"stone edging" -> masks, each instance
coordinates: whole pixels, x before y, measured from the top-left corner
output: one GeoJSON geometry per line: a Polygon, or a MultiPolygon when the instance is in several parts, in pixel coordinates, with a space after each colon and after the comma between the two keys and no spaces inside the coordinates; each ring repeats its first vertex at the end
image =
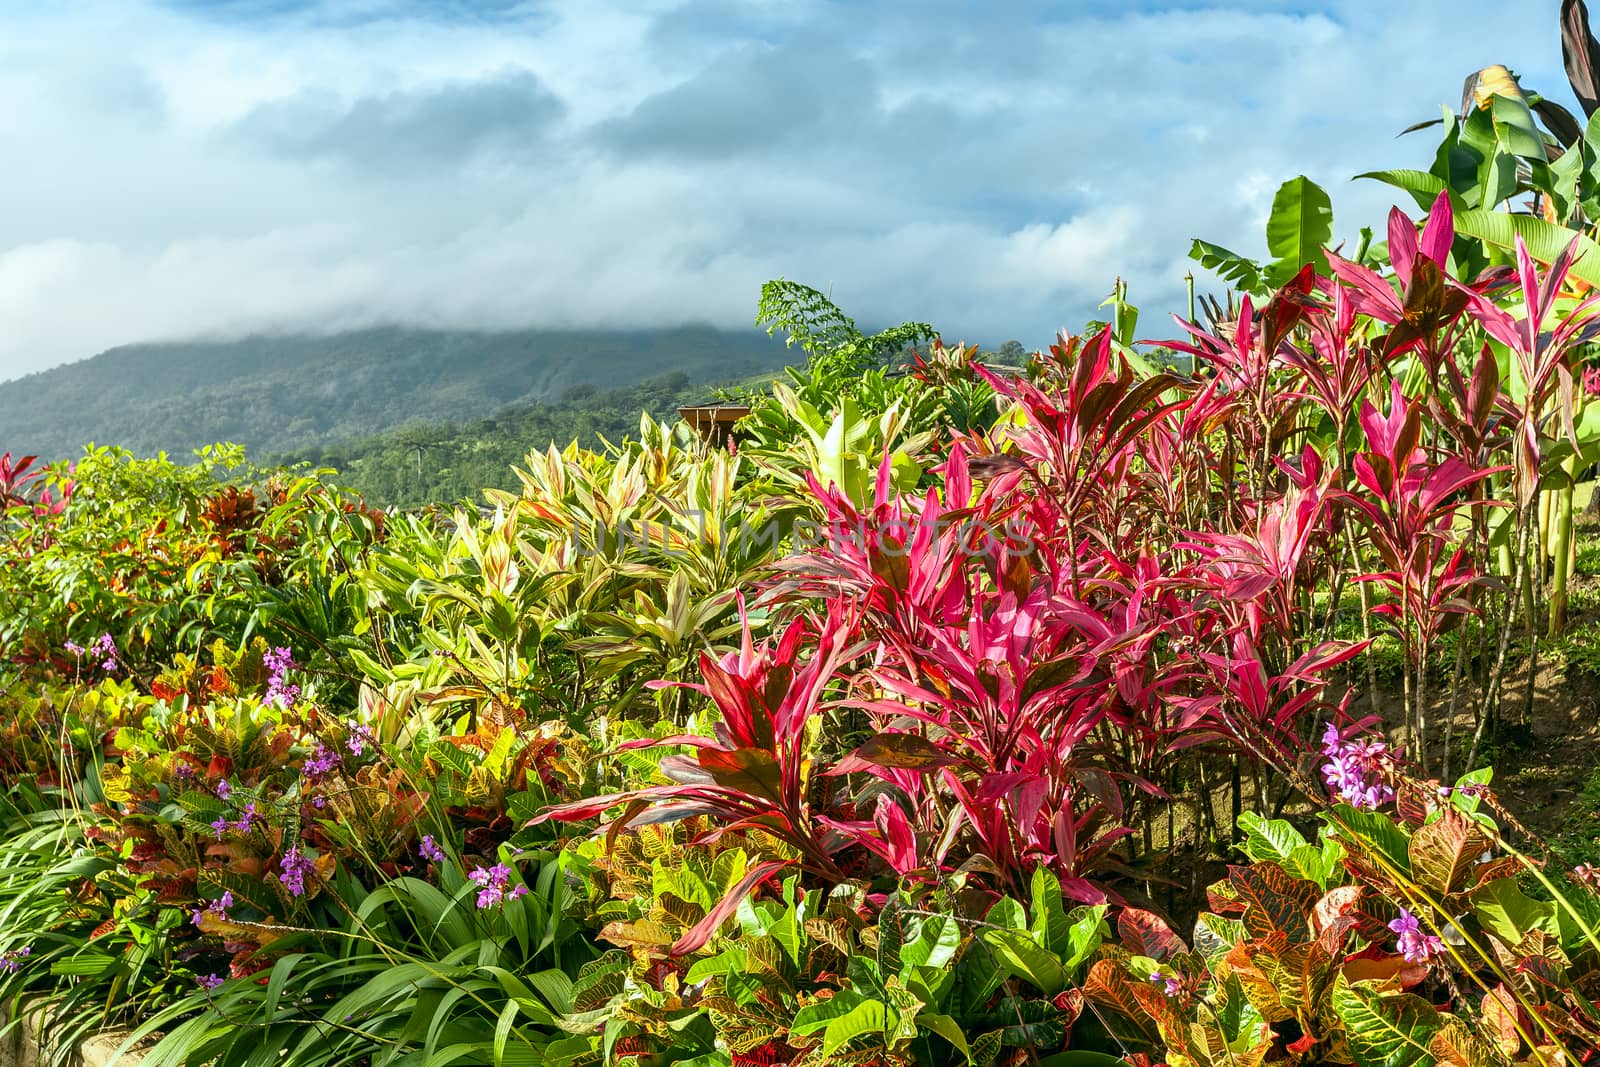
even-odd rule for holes
{"type": "MultiPolygon", "coordinates": [[[[42,1020],[40,1012],[26,1015],[23,1021],[0,1037],[0,1067],[38,1067],[46,1061],[46,1043],[40,1031],[42,1020]]],[[[75,1067],[138,1067],[144,1057],[137,1048],[117,1057],[116,1052],[128,1035],[126,1031],[109,1031],[88,1038],[79,1045],[69,1061],[75,1067]]],[[[0,1006],[0,1028],[12,1023],[11,1006],[0,1006]]]]}

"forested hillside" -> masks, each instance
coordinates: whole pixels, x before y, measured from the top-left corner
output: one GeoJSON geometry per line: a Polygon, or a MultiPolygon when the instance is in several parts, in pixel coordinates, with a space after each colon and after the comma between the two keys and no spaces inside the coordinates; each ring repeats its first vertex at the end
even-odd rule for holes
{"type": "Polygon", "coordinates": [[[121,445],[143,455],[163,451],[179,455],[224,439],[246,445],[254,455],[277,454],[359,439],[417,423],[460,422],[484,418],[512,405],[559,401],[576,387],[593,386],[609,389],[677,373],[685,377],[684,385],[740,379],[784,364],[785,348],[756,329],[732,334],[704,326],[647,331],[577,331],[455,332],[381,328],[323,336],[271,336],[232,341],[134,345],[113,349],[87,360],[0,384],[0,449],[55,458],[76,456],[87,442],[121,445]]]}

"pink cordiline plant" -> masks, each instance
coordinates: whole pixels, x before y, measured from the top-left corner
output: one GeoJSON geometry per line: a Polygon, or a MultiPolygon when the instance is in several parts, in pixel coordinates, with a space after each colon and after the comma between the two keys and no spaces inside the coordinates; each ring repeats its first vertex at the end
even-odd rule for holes
{"type": "MultiPolygon", "coordinates": [[[[866,530],[861,542],[823,543],[782,564],[781,595],[814,594],[834,583],[863,604],[862,625],[875,653],[859,679],[882,696],[851,702],[872,715],[878,733],[832,773],[864,772],[878,780],[874,821],[894,826],[899,838],[936,843],[917,863],[946,866],[959,840],[1010,888],[1042,863],[1079,899],[1104,899],[1104,888],[1086,875],[1117,866],[1113,846],[1128,835],[1121,785],[1160,795],[1154,782],[1175,754],[1204,743],[1294,759],[1298,720],[1320,701],[1323,678],[1363,646],[1337,643],[1316,646],[1274,670],[1263,643],[1286,643],[1302,554],[1325,520],[1326,482],[1314,452],[1289,471],[1299,494],[1268,502],[1266,527],[1206,538],[1217,552],[1195,551],[1198,540],[1160,547],[1159,534],[1184,536],[1171,520],[1141,525],[1126,483],[1141,441],[1191,410],[1191,401],[1154,388],[1133,394],[1125,374],[1113,373],[1107,344],[1057,346],[1080,362],[1059,372],[1060,389],[998,381],[1015,414],[993,438],[957,442],[947,469],[959,492],[928,492],[917,506],[896,500],[883,473],[873,515],[860,515],[838,494],[812,486],[824,510],[866,530]],[[963,553],[953,539],[899,537],[893,565],[875,559],[870,549],[911,511],[923,518],[971,492],[970,513],[1005,520],[1022,543],[963,553]],[[1231,551],[1258,567],[1242,578],[1217,560],[1231,551]],[[1110,456],[1117,462],[1095,471],[1087,459],[1110,456]],[[973,471],[987,484],[968,490],[973,471]],[[1271,595],[1278,578],[1292,585],[1271,595]]],[[[1202,389],[1213,418],[1230,409],[1202,389]]],[[[898,871],[913,860],[910,846],[896,850],[898,871]]]]}
{"type": "Polygon", "coordinates": [[[643,787],[558,805],[539,814],[532,822],[589,820],[621,807],[622,811],[602,823],[602,832],[616,832],[631,826],[678,821],[691,816],[708,816],[713,825],[697,840],[708,842],[740,831],[758,831],[780,841],[796,858],[757,862],[711,913],[673,945],[673,954],[687,954],[704,944],[757,884],[792,862],[835,882],[846,877],[841,854],[860,845],[862,836],[883,838],[878,851],[889,846],[890,834],[869,823],[864,827],[824,821],[823,799],[812,785],[820,769],[813,764],[816,719],[825,711],[824,692],[844,660],[855,654],[856,616],[850,603],[831,603],[818,624],[803,616],[791,620],[776,639],[756,643],[745,618],[741,648],[720,658],[704,653],[699,660],[703,683],[688,685],[710,698],[720,716],[710,736],[682,735],[626,743],[622,749],[686,746],[691,754],[666,756],[659,766],[674,784],[643,787]]]}
{"type": "Polygon", "coordinates": [[[1467,591],[1490,580],[1476,571],[1462,543],[1460,517],[1471,510],[1498,505],[1467,491],[1508,467],[1482,468],[1455,454],[1432,460],[1422,446],[1422,405],[1403,396],[1398,381],[1391,386],[1388,415],[1381,414],[1371,402],[1364,402],[1358,419],[1368,446],[1351,460],[1357,490],[1337,492],[1337,499],[1364,527],[1368,541],[1383,564],[1383,569],[1358,576],[1357,581],[1381,584],[1393,599],[1374,607],[1374,613],[1390,622],[1415,670],[1405,674],[1406,709],[1417,760],[1426,760],[1428,652],[1452,618],[1474,611],[1467,591]]]}

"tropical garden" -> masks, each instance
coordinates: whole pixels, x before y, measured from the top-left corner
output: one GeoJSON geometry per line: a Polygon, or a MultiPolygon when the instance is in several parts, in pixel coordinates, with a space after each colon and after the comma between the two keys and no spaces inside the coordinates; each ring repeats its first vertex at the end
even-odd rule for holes
{"type": "MultiPolygon", "coordinates": [[[[1447,116],[1433,167],[1373,174],[1416,200],[1354,246],[1335,246],[1327,193],[1302,177],[1279,189],[1261,263],[1200,241],[1193,254],[1233,288],[1175,318],[1153,350],[1121,285],[1100,323],[1001,373],[919,322],[868,335],[817,291],[782,280],[763,289],[758,317],[807,357],[751,406],[726,447],[649,416],[615,446],[535,451],[481,505],[382,512],[317,468],[257,469],[233,446],[210,447],[185,466],[102,447],[59,467],[8,454],[0,467],[0,988],[12,1025],[40,1028],[62,1062],[84,1037],[112,1029],[149,1064],[950,1065],[1568,1065],[1594,1061],[1600,1038],[1600,835],[1558,841],[1518,790],[1496,790],[1494,762],[1523,760],[1553,665],[1583,670],[1600,609],[1580,487],[1600,454],[1599,120],[1581,121],[1491,67],[1447,116]]],[[[1600,110],[1599,51],[1576,3],[1568,5],[1569,71],[1585,112],[1600,110]]]]}

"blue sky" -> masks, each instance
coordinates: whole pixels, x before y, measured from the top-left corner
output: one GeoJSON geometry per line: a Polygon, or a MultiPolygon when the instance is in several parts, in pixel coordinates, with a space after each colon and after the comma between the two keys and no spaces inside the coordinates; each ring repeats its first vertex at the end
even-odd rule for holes
{"type": "Polygon", "coordinates": [[[1489,62],[1511,65],[1528,86],[1568,102],[1553,1],[1508,6],[1483,0],[1332,0],[1326,3],[982,2],[975,0],[548,0],[532,3],[447,0],[0,1],[0,328],[0,379],[133,341],[401,322],[448,327],[750,325],[760,281],[781,275],[825,288],[862,322],[928,319],[953,338],[1038,345],[1091,316],[1117,276],[1127,278],[1149,336],[1167,335],[1159,314],[1179,306],[1192,236],[1255,253],[1273,190],[1303,172],[1331,190],[1341,231],[1381,222],[1392,195],[1350,175],[1385,166],[1426,166],[1433,134],[1396,139],[1399,129],[1458,101],[1464,76],[1489,62]]]}

